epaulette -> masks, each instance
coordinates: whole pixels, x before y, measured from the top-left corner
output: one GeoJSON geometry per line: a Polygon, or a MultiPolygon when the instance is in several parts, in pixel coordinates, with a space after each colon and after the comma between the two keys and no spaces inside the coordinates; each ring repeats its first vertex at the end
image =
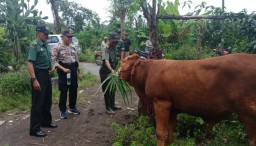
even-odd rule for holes
{"type": "Polygon", "coordinates": [[[33,41],[30,46],[31,48],[35,48],[37,45],[37,41],[33,41]]]}

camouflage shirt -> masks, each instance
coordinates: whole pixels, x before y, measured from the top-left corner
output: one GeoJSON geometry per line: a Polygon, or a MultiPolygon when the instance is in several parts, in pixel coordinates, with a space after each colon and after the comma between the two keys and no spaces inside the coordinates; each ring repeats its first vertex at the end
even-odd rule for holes
{"type": "Polygon", "coordinates": [[[53,48],[52,53],[52,60],[54,67],[55,67],[59,66],[59,62],[66,63],[73,63],[78,62],[79,64],[78,56],[76,51],[74,47],[70,46],[72,45],[67,46],[63,43],[60,44],[53,48]]]}
{"type": "Polygon", "coordinates": [[[116,67],[118,63],[117,51],[117,47],[113,47],[108,44],[105,46],[105,49],[103,49],[102,54],[102,60],[104,60],[103,64],[101,65],[105,67],[106,67],[105,60],[109,60],[109,62],[112,68],[115,69],[116,69],[116,67]]]}

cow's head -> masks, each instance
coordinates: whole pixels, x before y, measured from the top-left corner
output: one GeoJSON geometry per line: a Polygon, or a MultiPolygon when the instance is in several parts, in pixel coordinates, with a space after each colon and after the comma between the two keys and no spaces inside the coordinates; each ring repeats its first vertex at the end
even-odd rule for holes
{"type": "Polygon", "coordinates": [[[121,61],[120,63],[120,67],[119,78],[121,79],[129,82],[131,78],[131,72],[133,67],[138,60],[139,58],[140,60],[140,56],[136,54],[135,54],[128,56],[121,61]]]}

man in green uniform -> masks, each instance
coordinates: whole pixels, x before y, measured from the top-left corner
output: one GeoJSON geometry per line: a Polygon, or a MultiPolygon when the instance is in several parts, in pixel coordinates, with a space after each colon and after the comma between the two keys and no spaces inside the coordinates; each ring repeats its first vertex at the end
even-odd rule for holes
{"type": "MultiPolygon", "coordinates": [[[[120,39],[120,35],[119,34],[114,32],[114,33],[111,34],[109,38],[109,43],[107,44],[105,49],[103,49],[102,56],[103,63],[101,67],[99,72],[101,80],[101,82],[102,84],[110,73],[114,73],[114,71],[116,68],[118,63],[117,50],[117,44],[120,39]]],[[[105,106],[107,115],[108,114],[113,115],[115,114],[114,110],[122,109],[121,108],[121,107],[117,105],[115,105],[115,91],[107,89],[106,91],[108,82],[106,82],[102,85],[102,89],[104,93],[105,106]]],[[[123,53],[123,51],[120,52],[123,53]]]]}
{"type": "Polygon", "coordinates": [[[45,132],[41,131],[41,127],[56,128],[57,126],[56,124],[52,123],[52,118],[50,110],[51,110],[52,100],[52,87],[50,73],[51,75],[53,70],[51,67],[51,53],[48,47],[47,41],[48,35],[50,32],[45,25],[38,25],[36,28],[37,40],[32,45],[29,49],[28,56],[28,71],[30,75],[31,79],[32,93],[32,103],[30,119],[30,134],[31,136],[42,137],[47,136],[45,132]]]}

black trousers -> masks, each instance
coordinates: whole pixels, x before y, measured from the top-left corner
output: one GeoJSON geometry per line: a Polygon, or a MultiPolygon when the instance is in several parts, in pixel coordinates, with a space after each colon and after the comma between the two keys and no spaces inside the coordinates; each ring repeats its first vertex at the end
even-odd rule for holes
{"type": "MultiPolygon", "coordinates": [[[[104,95],[105,105],[106,110],[110,110],[111,108],[115,106],[115,91],[110,91],[108,88],[108,90],[106,89],[108,82],[106,82],[102,85],[102,89],[104,93],[105,91],[104,95]]],[[[111,72],[107,67],[102,66],[99,71],[100,76],[101,80],[101,83],[103,83],[107,77],[111,72]]]]}
{"type": "Polygon", "coordinates": [[[66,76],[67,74],[63,72],[64,71],[58,69],[57,71],[58,73],[58,84],[60,93],[59,100],[59,107],[60,111],[65,112],[67,109],[67,105],[66,107],[67,101],[67,94],[69,91],[69,108],[72,109],[76,108],[77,94],[78,82],[77,71],[77,67],[71,66],[66,66],[62,64],[64,66],[62,67],[69,68],[71,71],[71,84],[69,85],[67,85],[67,78],[66,76]]]}
{"type": "Polygon", "coordinates": [[[34,133],[40,130],[40,127],[43,123],[43,125],[47,125],[51,123],[52,123],[52,118],[50,110],[51,110],[52,100],[52,88],[51,79],[48,73],[48,70],[35,69],[35,74],[38,81],[40,85],[41,90],[40,91],[34,90],[32,81],[31,83],[32,89],[32,105],[31,109],[30,126],[30,133],[34,133]]]}

